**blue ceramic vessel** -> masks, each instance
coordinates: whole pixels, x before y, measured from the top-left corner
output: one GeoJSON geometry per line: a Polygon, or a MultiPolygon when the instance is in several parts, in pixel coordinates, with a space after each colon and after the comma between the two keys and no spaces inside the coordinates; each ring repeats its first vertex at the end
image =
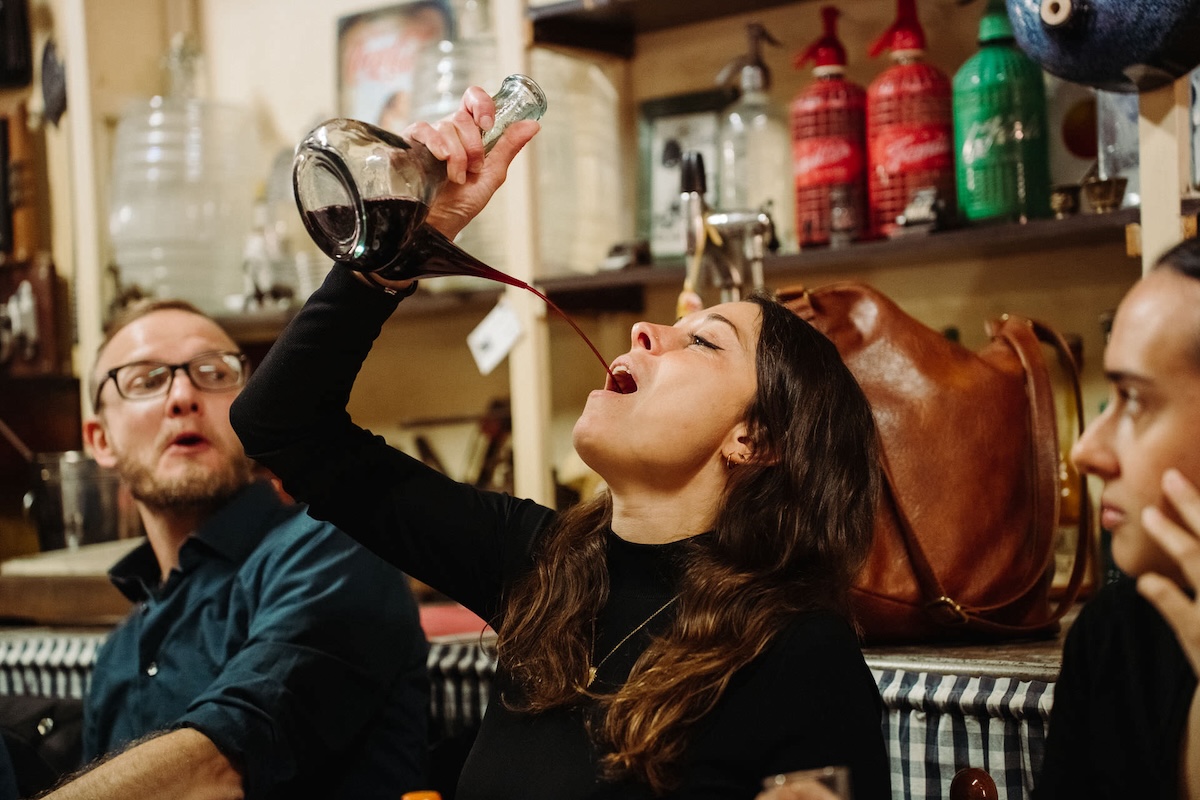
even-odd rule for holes
{"type": "Polygon", "coordinates": [[[1110,91],[1141,92],[1167,85],[1200,65],[1200,0],[1005,0],[1017,45],[1048,72],[1066,80],[1110,91]]]}

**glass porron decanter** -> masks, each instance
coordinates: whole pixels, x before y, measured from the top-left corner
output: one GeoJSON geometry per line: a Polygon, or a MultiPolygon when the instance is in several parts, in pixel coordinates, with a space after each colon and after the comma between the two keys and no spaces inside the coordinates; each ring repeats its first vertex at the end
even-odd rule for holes
{"type": "MultiPolygon", "coordinates": [[[[423,224],[431,202],[446,179],[445,165],[418,142],[410,142],[382,128],[356,120],[341,118],[327,121],[311,131],[297,147],[293,168],[293,187],[302,220],[311,238],[326,255],[346,267],[393,281],[440,275],[478,275],[507,283],[514,281],[471,257],[433,228],[423,224]]],[[[482,137],[486,155],[510,124],[523,119],[540,119],[547,107],[545,95],[533,80],[523,75],[509,75],[493,99],[496,106],[495,123],[482,137]]]]}

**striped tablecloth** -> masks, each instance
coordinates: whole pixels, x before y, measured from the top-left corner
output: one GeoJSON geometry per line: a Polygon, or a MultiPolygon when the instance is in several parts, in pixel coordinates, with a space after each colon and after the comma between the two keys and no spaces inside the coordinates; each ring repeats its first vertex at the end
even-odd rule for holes
{"type": "Polygon", "coordinates": [[[89,687],[91,670],[97,652],[107,635],[107,631],[87,632],[60,632],[47,629],[13,629],[0,632],[0,695],[22,695],[81,699],[89,687]]]}
{"type": "Polygon", "coordinates": [[[967,767],[983,767],[995,781],[1001,798],[1028,798],[1034,777],[1040,768],[1053,693],[1053,683],[1009,677],[966,676],[888,669],[873,669],[885,708],[883,727],[889,752],[893,798],[947,798],[950,781],[958,770],[967,767]]]}
{"type": "MultiPolygon", "coordinates": [[[[948,658],[939,662],[936,649],[921,662],[897,657],[895,651],[867,652],[884,704],[883,726],[892,768],[893,797],[899,800],[945,800],[953,773],[966,766],[984,767],[996,781],[1002,799],[1019,800],[1028,797],[1033,777],[1040,766],[1057,669],[1033,669],[1031,674],[1003,676],[972,674],[970,659],[948,658]],[[940,663],[954,665],[956,674],[929,668],[940,663]]],[[[82,698],[88,687],[91,665],[106,633],[93,631],[67,632],[44,629],[0,630],[0,694],[55,696],[82,698]]],[[[432,732],[435,737],[458,735],[476,727],[487,706],[494,667],[493,638],[476,636],[434,638],[429,652],[432,732]]],[[[1038,646],[1049,653],[1054,641],[1038,646]]]]}
{"type": "Polygon", "coordinates": [[[495,667],[494,650],[494,635],[482,639],[478,636],[469,638],[434,640],[430,642],[430,651],[427,662],[431,680],[431,739],[456,735],[477,727],[487,706],[495,667]]]}

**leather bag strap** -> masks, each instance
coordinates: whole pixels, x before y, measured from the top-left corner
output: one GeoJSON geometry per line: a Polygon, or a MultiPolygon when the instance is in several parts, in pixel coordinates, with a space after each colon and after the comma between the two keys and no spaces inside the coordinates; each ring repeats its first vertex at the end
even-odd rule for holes
{"type": "MultiPolygon", "coordinates": [[[[1094,539],[1093,521],[1087,476],[1081,473],[1078,477],[1080,508],[1072,573],[1061,598],[1050,619],[1059,620],[1077,599],[1082,586],[1094,539]]],[[[1076,428],[1074,437],[1077,441],[1085,429],[1084,420],[1083,399],[1078,367],[1066,342],[1058,332],[1040,322],[1029,320],[1029,325],[1039,341],[1051,345],[1055,351],[1061,370],[1067,381],[1075,411],[1076,428]]]]}

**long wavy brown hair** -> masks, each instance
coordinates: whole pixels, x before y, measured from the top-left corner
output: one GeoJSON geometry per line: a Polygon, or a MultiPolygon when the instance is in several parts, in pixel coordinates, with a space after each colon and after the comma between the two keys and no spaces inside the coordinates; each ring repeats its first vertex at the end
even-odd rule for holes
{"type": "Polygon", "coordinates": [[[675,768],[686,750],[689,728],[713,708],[736,671],[757,657],[797,612],[823,607],[850,618],[849,591],[870,547],[879,481],[877,434],[867,401],[830,341],[769,296],[751,296],[762,312],[756,359],[757,392],[745,414],[754,444],[754,464],[733,467],[711,535],[690,540],[679,588],[678,614],[670,630],[652,643],[636,662],[628,681],[614,694],[594,695],[580,685],[588,667],[591,622],[609,598],[604,545],[612,514],[608,494],[564,512],[542,539],[534,568],[507,598],[498,641],[498,660],[511,673],[521,696],[502,699],[513,710],[535,713],[558,707],[595,703],[598,713],[591,733],[602,751],[606,776],[640,779],[660,795],[679,784],[675,768]]]}

